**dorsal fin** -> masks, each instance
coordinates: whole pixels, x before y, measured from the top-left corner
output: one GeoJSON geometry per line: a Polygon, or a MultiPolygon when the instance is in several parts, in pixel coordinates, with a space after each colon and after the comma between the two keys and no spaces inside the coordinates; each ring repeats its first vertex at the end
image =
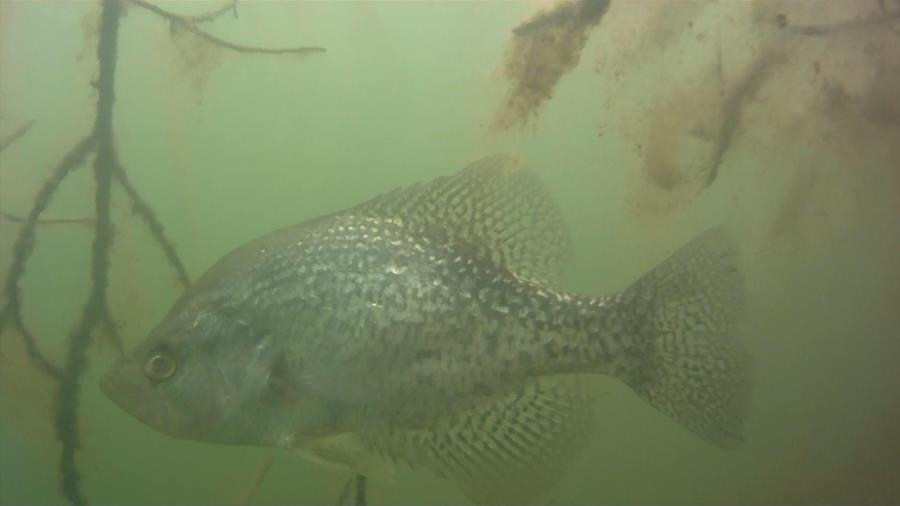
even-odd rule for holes
{"type": "Polygon", "coordinates": [[[414,228],[440,234],[451,243],[464,248],[523,279],[554,284],[558,283],[563,265],[569,254],[570,246],[567,229],[555,201],[541,180],[532,172],[522,167],[520,160],[504,155],[497,155],[474,162],[458,173],[384,194],[347,211],[354,214],[398,218],[414,228]]]}

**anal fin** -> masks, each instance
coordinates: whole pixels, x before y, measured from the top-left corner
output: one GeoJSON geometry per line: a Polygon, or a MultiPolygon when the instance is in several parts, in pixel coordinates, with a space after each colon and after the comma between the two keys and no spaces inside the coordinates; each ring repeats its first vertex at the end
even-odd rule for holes
{"type": "Polygon", "coordinates": [[[596,398],[589,377],[568,375],[540,378],[518,389],[464,411],[436,421],[428,428],[393,430],[370,434],[371,444],[382,452],[414,467],[425,468],[457,484],[464,493],[477,504],[535,504],[546,498],[593,427],[596,398]]]}

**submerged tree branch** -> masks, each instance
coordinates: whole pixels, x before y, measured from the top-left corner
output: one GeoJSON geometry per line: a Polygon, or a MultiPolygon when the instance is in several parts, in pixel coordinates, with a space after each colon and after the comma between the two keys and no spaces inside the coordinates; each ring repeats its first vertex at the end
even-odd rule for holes
{"type": "Polygon", "coordinates": [[[54,377],[60,377],[60,372],[40,350],[31,332],[27,329],[22,312],[20,281],[24,275],[27,261],[34,249],[37,226],[41,215],[46,209],[59,185],[70,172],[82,163],[96,143],[96,135],[93,133],[78,143],[67,153],[53,170],[50,177],[38,192],[31,210],[20,230],[13,248],[13,259],[3,289],[6,301],[5,305],[0,313],[0,331],[9,321],[21,335],[25,342],[26,349],[30,357],[41,370],[54,377]]]}
{"type": "Polygon", "coordinates": [[[80,381],[86,366],[87,351],[93,334],[97,328],[111,321],[107,299],[109,253],[112,245],[111,200],[111,183],[115,167],[117,163],[112,130],[113,104],[115,99],[114,84],[117,50],[117,40],[120,21],[121,3],[117,0],[104,0],[101,18],[100,35],[97,51],[99,65],[97,114],[93,133],[97,140],[94,164],[95,186],[95,209],[96,215],[95,236],[92,248],[92,275],[91,292],[82,313],[82,317],[76,329],[72,332],[60,383],[56,415],[56,434],[62,445],[62,451],[59,463],[63,495],[74,505],[87,504],[80,487],[80,475],[75,464],[75,453],[80,445],[80,438],[78,413],[80,390],[80,381]]]}
{"type": "Polygon", "coordinates": [[[182,19],[190,23],[204,23],[213,21],[222,15],[230,11],[233,13],[234,17],[237,17],[237,12],[236,7],[239,0],[230,0],[223,3],[223,5],[218,8],[208,12],[189,16],[181,16],[182,19]]]}
{"type": "MultiPolygon", "coordinates": [[[[36,225],[52,225],[75,224],[93,226],[94,220],[90,218],[59,218],[55,219],[36,219],[36,225]]],[[[0,139],[0,152],[4,149],[20,138],[29,131],[34,121],[28,121],[6,136],[0,139]]],[[[28,218],[0,210],[0,217],[12,222],[23,223],[28,223],[28,218]]]]}
{"type": "Polygon", "coordinates": [[[123,167],[117,163],[114,168],[116,180],[126,192],[132,204],[133,212],[141,217],[162,250],[171,266],[176,272],[179,282],[183,287],[187,287],[190,283],[189,275],[176,251],[174,244],[166,235],[162,224],[156,217],[150,206],[143,199],[129,180],[123,167]]]}
{"type": "Polygon", "coordinates": [[[274,48],[242,45],[229,42],[214,36],[196,27],[192,18],[174,14],[143,0],[128,0],[133,4],[148,10],[172,23],[173,27],[177,29],[184,29],[213,44],[237,52],[244,53],[267,54],[281,55],[288,54],[306,54],[316,52],[326,52],[324,47],[308,47],[274,48]]]}
{"type": "MultiPolygon", "coordinates": [[[[61,486],[64,497],[73,504],[81,505],[86,503],[75,458],[80,443],[78,414],[81,379],[87,366],[87,352],[95,333],[102,332],[109,336],[119,353],[124,352],[108,304],[109,265],[113,235],[111,207],[113,177],[125,191],[132,205],[133,212],[141,217],[176,273],[180,284],[187,286],[190,280],[172,241],[166,235],[164,229],[151,208],[128,179],[126,172],[117,159],[113,133],[114,80],[117,58],[117,40],[123,0],[102,0],[100,35],[97,48],[99,71],[96,87],[98,95],[94,128],[90,134],[75,145],[60,161],[36,195],[29,214],[24,217],[0,212],[1,217],[22,223],[13,246],[13,259],[2,288],[4,302],[0,310],[0,333],[8,324],[22,335],[27,354],[38,368],[58,381],[59,390],[56,405],[55,430],[62,447],[59,465],[61,486]],[[91,290],[78,322],[70,334],[63,367],[56,366],[39,348],[37,341],[24,322],[21,284],[27,262],[34,250],[38,224],[91,224],[94,228],[94,240],[92,245],[91,290]],[[94,219],[40,219],[65,177],[86,160],[89,153],[94,153],[95,215],[94,219]]],[[[215,10],[197,16],[176,16],[142,0],[129,0],[133,3],[169,20],[175,27],[185,29],[216,45],[243,53],[298,54],[325,50],[313,47],[274,49],[238,45],[216,38],[197,28],[195,24],[214,20],[229,10],[236,13],[236,0],[231,0],[215,10]]],[[[3,139],[0,149],[8,146],[27,132],[29,123],[3,139]]],[[[259,480],[265,476],[266,467],[259,480]]]]}

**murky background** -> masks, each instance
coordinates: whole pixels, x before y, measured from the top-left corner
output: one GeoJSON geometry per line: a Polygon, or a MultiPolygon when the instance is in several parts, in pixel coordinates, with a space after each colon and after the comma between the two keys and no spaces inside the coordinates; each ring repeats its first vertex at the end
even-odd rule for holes
{"type": "MultiPolygon", "coordinates": [[[[900,91],[900,4],[895,0],[850,2],[615,2],[576,53],[576,61],[524,124],[509,125],[510,83],[506,73],[512,29],[549,5],[534,2],[406,3],[248,2],[203,28],[235,43],[275,47],[316,44],[328,51],[301,57],[234,54],[170,30],[167,21],[131,5],[120,27],[114,127],[121,161],[170,234],[194,278],[234,246],[270,230],[352,205],[394,187],[456,171],[470,161],[499,151],[521,154],[546,178],[563,207],[576,248],[566,288],[595,295],[618,291],[699,231],[722,222],[733,229],[741,242],[751,295],[742,334],[754,358],[754,401],[746,444],[728,452],[710,446],[659,414],[615,381],[604,382],[603,417],[592,443],[556,492],[557,504],[850,504],[900,504],[900,91]]],[[[251,501],[269,504],[333,504],[348,476],[268,449],[214,446],[173,440],[133,420],[101,395],[95,383],[117,352],[98,335],[83,384],[81,469],[86,496],[95,504],[239,504],[247,500],[262,462],[275,452],[275,464],[251,501]]],[[[51,167],[93,125],[99,4],[92,2],[21,2],[0,2],[0,137],[33,120],[32,129],[0,153],[0,211],[23,216],[51,167]]],[[[57,459],[52,410],[56,387],[27,361],[19,336],[8,329],[0,338],[0,503],[58,504],[57,459]]],[[[82,224],[40,225],[37,246],[22,282],[26,320],[49,355],[59,360],[88,293],[91,226],[82,224]]],[[[116,190],[110,302],[126,346],[140,341],[178,295],[175,277],[121,192],[116,190]]],[[[466,501],[452,486],[421,473],[403,471],[392,481],[370,481],[371,504],[446,504],[466,501]]],[[[90,218],[93,210],[93,172],[83,167],[66,181],[44,218],[90,218]]],[[[20,224],[6,217],[0,219],[0,266],[5,277],[20,224]]],[[[178,14],[204,12],[219,3],[162,3],[178,14]]]]}

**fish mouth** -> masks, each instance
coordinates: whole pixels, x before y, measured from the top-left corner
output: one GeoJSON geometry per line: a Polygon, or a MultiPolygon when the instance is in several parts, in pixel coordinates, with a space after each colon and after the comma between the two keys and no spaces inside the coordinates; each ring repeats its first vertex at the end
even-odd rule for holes
{"type": "Polygon", "coordinates": [[[163,396],[145,376],[138,365],[126,357],[115,364],[99,381],[99,386],[102,392],[115,404],[121,409],[144,424],[160,432],[176,438],[185,438],[186,417],[178,412],[171,402],[167,401],[163,396]]]}

